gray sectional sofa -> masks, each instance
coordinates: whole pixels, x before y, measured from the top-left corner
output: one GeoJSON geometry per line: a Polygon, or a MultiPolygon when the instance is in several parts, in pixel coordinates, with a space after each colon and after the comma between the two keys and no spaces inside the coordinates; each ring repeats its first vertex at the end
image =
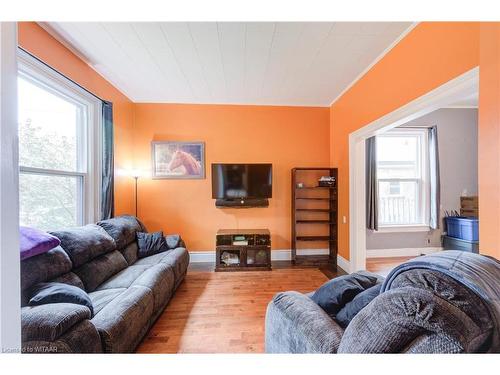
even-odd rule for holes
{"type": "Polygon", "coordinates": [[[61,241],[61,245],[46,253],[24,260],[21,266],[22,298],[22,344],[24,352],[117,353],[133,352],[170,300],[185,276],[189,262],[189,255],[181,239],[176,248],[138,260],[137,251],[136,231],[146,232],[142,223],[133,216],[121,216],[94,224],[53,232],[61,241]],[[37,306],[27,306],[30,290],[39,283],[50,281],[65,283],[84,289],[88,293],[94,308],[93,317],[88,307],[69,303],[56,303],[37,306]]]}

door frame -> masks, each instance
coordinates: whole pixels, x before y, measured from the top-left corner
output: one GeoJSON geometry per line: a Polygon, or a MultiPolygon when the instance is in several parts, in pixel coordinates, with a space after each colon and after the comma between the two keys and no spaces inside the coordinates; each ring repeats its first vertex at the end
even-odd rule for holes
{"type": "Polygon", "coordinates": [[[16,353],[21,351],[21,305],[19,231],[19,210],[18,199],[19,195],[18,178],[18,137],[17,114],[17,22],[0,22],[0,92],[0,148],[1,162],[0,185],[0,353],[16,353]]]}
{"type": "Polygon", "coordinates": [[[391,129],[423,116],[440,108],[445,107],[465,97],[478,92],[479,86],[479,66],[468,71],[403,106],[349,134],[349,213],[350,217],[349,238],[350,272],[366,269],[366,179],[365,140],[375,135],[381,134],[391,129]]]}

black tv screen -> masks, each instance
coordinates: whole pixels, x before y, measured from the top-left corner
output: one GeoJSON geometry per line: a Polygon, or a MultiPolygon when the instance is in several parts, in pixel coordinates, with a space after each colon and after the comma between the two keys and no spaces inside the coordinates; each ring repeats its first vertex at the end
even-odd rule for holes
{"type": "Polygon", "coordinates": [[[233,199],[250,198],[255,199],[272,197],[272,164],[212,164],[212,198],[217,199],[233,199]]]}

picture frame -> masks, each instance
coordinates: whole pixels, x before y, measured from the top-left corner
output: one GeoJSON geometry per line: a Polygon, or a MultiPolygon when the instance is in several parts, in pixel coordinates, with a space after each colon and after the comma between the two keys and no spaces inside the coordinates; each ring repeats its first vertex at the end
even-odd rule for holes
{"type": "Polygon", "coordinates": [[[205,179],[205,143],[200,141],[187,142],[169,141],[154,141],[151,143],[152,161],[152,179],[205,179]]]}

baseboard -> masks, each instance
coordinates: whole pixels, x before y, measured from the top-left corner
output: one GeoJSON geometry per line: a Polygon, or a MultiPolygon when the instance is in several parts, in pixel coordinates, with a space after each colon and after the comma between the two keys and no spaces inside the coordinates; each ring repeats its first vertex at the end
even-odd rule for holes
{"type": "MultiPolygon", "coordinates": [[[[202,251],[190,252],[190,262],[194,263],[213,262],[215,261],[215,251],[211,250],[206,251],[202,251]]],[[[291,260],[291,249],[279,249],[277,250],[271,250],[271,260],[274,261],[287,260],[291,260]]],[[[298,249],[298,255],[328,255],[329,251],[328,249],[298,249]]],[[[350,262],[341,256],[337,256],[338,266],[344,270],[344,271],[349,272],[350,268],[350,262]]]]}
{"type": "Polygon", "coordinates": [[[386,249],[367,249],[366,254],[367,258],[372,258],[395,257],[414,256],[425,255],[444,250],[442,247],[423,247],[421,248],[408,248],[386,249]]]}
{"type": "Polygon", "coordinates": [[[214,263],[215,261],[215,251],[209,251],[203,251],[189,252],[190,258],[190,262],[193,263],[201,263],[210,262],[214,263]]]}
{"type": "MultiPolygon", "coordinates": [[[[289,249],[284,249],[282,250],[272,250],[271,255],[271,260],[291,260],[291,250],[289,249]]],[[[323,249],[298,249],[297,251],[297,255],[327,255],[329,254],[329,250],[325,248],[323,249]]]]}
{"type": "Polygon", "coordinates": [[[339,267],[347,273],[351,273],[350,267],[350,261],[346,259],[339,255],[337,257],[337,261],[338,267],[339,267]]]}

